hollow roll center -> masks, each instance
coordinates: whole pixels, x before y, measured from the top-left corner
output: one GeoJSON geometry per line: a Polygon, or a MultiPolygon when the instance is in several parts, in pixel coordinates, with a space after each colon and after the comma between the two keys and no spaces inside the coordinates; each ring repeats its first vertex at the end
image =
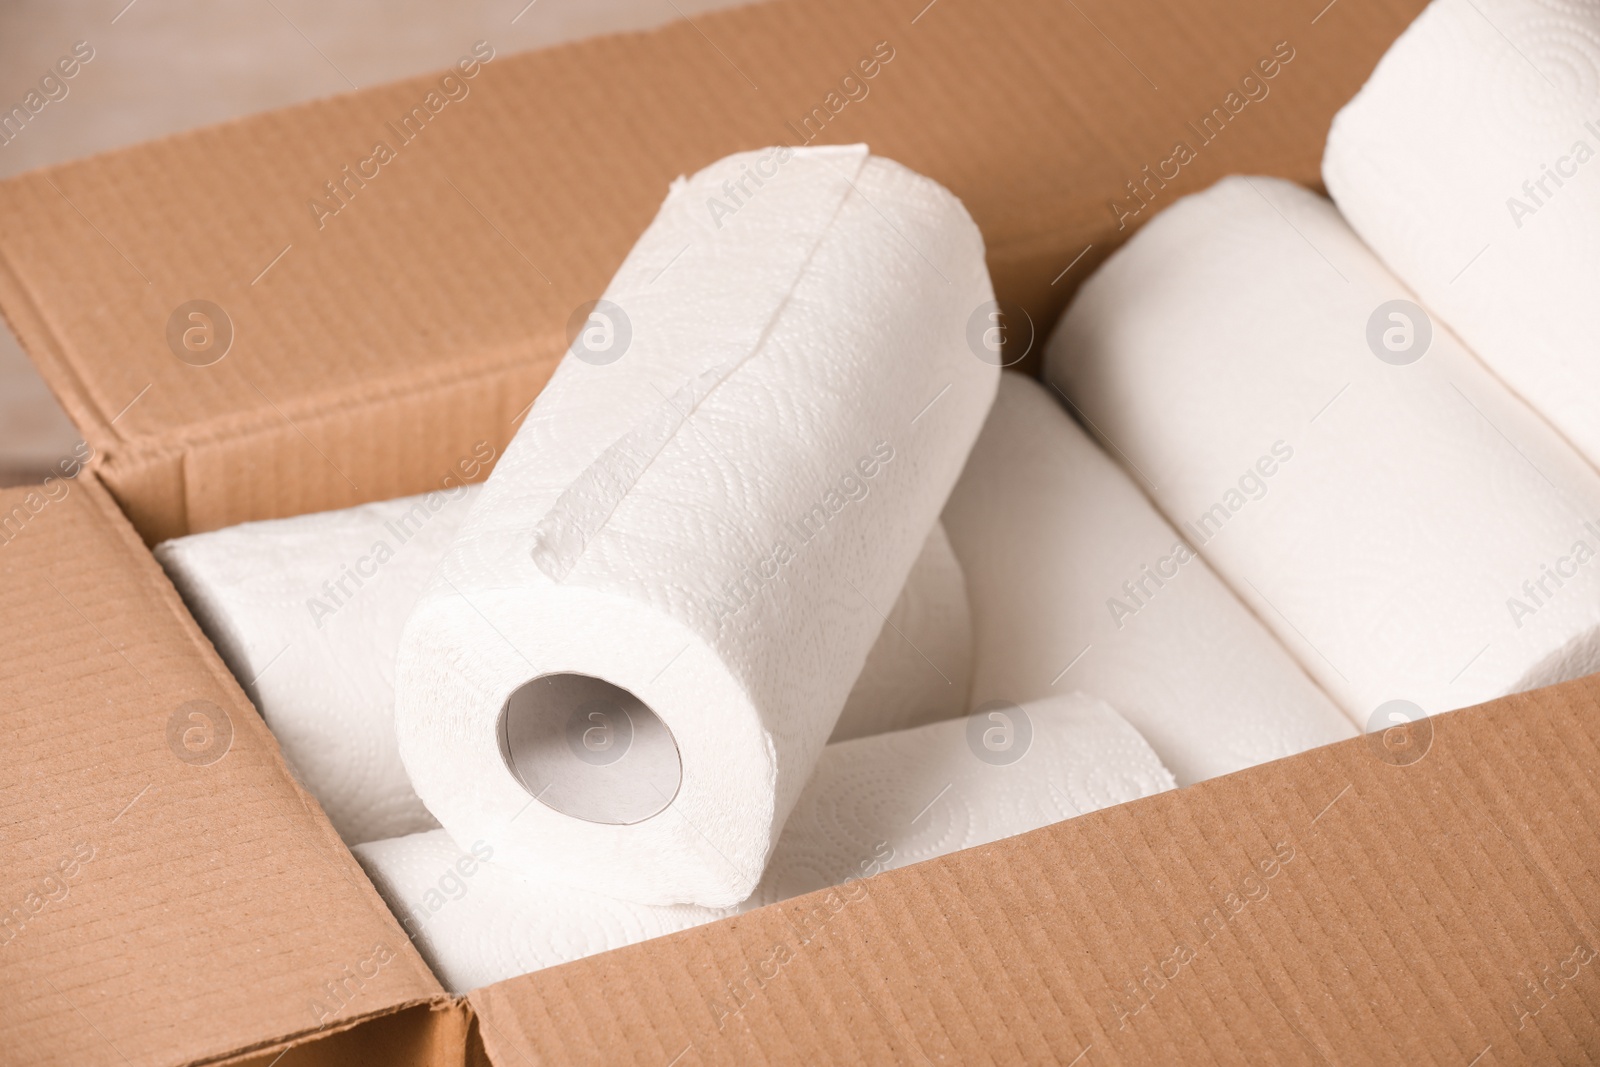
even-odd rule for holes
{"type": "Polygon", "coordinates": [[[508,769],[529,794],[554,811],[589,822],[620,826],[643,821],[665,809],[679,790],[683,767],[674,737],[662,720],[633,694],[604,680],[582,674],[562,673],[540,677],[523,684],[509,696],[500,716],[499,744],[508,769]]]}

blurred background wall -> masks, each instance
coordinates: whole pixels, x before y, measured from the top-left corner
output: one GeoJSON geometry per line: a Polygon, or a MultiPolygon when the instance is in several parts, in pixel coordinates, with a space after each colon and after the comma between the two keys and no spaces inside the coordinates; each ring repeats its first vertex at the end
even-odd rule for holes
{"type": "MultiPolygon", "coordinates": [[[[12,0],[0,0],[0,105],[16,104],[57,59],[85,40],[95,56],[70,83],[67,97],[51,103],[14,139],[0,147],[0,178],[235,117],[443,68],[484,38],[503,55],[609,32],[648,28],[744,0],[347,0],[12,0]]],[[[79,437],[34,371],[9,330],[0,327],[0,486],[39,480],[58,458],[70,454],[79,437]]]]}

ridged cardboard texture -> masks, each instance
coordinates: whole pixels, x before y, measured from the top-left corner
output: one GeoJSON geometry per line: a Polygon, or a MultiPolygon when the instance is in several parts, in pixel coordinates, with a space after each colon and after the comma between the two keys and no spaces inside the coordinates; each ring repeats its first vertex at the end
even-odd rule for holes
{"type": "Polygon", "coordinates": [[[254,519],[421,492],[439,482],[480,438],[502,447],[564,348],[573,311],[599,294],[675,178],[733,151],[783,143],[859,143],[934,178],[961,196],[983,231],[998,297],[1007,304],[1010,357],[1034,361],[1039,341],[1073,288],[1111,248],[1164,204],[1231,171],[1277,174],[1315,185],[1325,130],[1421,0],[1344,0],[1324,11],[1262,0],[1078,5],[1019,0],[998,8],[975,0],[782,0],[518,57],[463,43],[461,68],[180,135],[0,183],[0,308],[104,463],[104,477],[147,541],[254,519]]]}
{"type": "Polygon", "coordinates": [[[455,475],[480,440],[502,448],[564,347],[571,313],[599,293],[675,177],[732,151],[770,144],[861,142],[950,186],[982,227],[999,297],[1010,304],[1008,350],[1027,364],[1074,285],[1164,203],[1237,170],[1315,182],[1325,129],[1421,1],[1056,3],[1051,0],[784,0],[522,57],[462,49],[466,68],[242,120],[0,183],[0,308],[95,451],[93,472],[0,497],[0,716],[0,864],[10,885],[0,915],[0,1034],[7,1062],[319,1064],[752,1063],[1591,1062],[1600,1043],[1598,962],[1600,677],[1430,719],[1394,749],[1362,738],[702,928],[445,999],[139,541],[427,490],[455,475]]]}
{"type": "Polygon", "coordinates": [[[484,1044],[495,1064],[1123,1063],[1444,1064],[1591,1061],[1600,1046],[1600,887],[1599,784],[1600,676],[1423,721],[1401,747],[1367,736],[1107,810],[733,919],[498,984],[471,994],[484,1044]]]}
{"type": "Polygon", "coordinates": [[[0,866],[7,880],[0,908],[1,1059],[13,1063],[181,1064],[346,1025],[362,1016],[442,996],[442,990],[310,796],[293,781],[266,727],[186,612],[170,584],[92,473],[75,480],[0,492],[6,535],[0,553],[0,711],[6,726],[0,778],[0,866]]]}

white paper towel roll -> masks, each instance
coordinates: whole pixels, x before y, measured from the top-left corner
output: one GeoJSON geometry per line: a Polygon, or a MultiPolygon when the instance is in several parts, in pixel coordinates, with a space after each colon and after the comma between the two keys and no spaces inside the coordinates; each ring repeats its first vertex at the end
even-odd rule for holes
{"type": "Polygon", "coordinates": [[[1048,372],[1114,447],[1149,480],[1155,501],[1350,715],[1365,723],[1389,700],[1407,701],[1432,714],[1600,668],[1600,521],[1600,479],[1560,437],[1484,369],[1447,330],[1404,302],[1411,296],[1346,226],[1331,203],[1285,181],[1232,177],[1158,215],[1084,285],[1048,348],[1048,372]],[[1398,307],[1412,331],[1408,339],[1387,315],[1398,307]]]}
{"type": "Polygon", "coordinates": [[[814,917],[797,923],[795,951],[836,912],[865,893],[852,880],[995,840],[1173,787],[1172,777],[1132,727],[1102,702],[1075,692],[1028,704],[1007,721],[965,718],[827,746],[780,839],[759,889],[741,908],[639,905],[520,876],[497,862],[499,850],[493,839],[474,839],[463,852],[442,830],[362,845],[354,853],[443,983],[457,994],[527,972],[726,917],[737,912],[850,880],[814,917]],[[984,747],[984,733],[1008,731],[1013,748],[984,747]]]}
{"type": "Polygon", "coordinates": [[[873,646],[829,740],[835,742],[916,726],[962,715],[967,711],[973,656],[971,615],[963,571],[941,523],[936,522],[873,646]]]}
{"type": "Polygon", "coordinates": [[[395,656],[403,623],[469,509],[476,489],[457,482],[448,490],[287,519],[248,523],[164,542],[154,552],[191,611],[276,736],[286,758],[347,844],[390,837],[438,826],[409,786],[392,727],[395,656]]]}
{"type": "Polygon", "coordinates": [[[1356,735],[1354,727],[1106,455],[1069,418],[1055,393],[1027,377],[1004,373],[994,407],[944,513],[944,522],[967,574],[975,634],[974,705],[994,700],[1024,701],[1074,687],[1092,691],[1114,703],[1184,785],[1356,735]]]}
{"type": "Polygon", "coordinates": [[[584,330],[535,404],[407,625],[398,664],[397,723],[401,754],[417,793],[456,839],[500,839],[507,865],[639,902],[727,906],[746,898],[944,501],[992,398],[997,371],[967,348],[967,320],[991,299],[980,234],[958,201],[937,185],[858,146],[745,153],[678,183],[606,292],[601,325],[584,330]]]}
{"type": "Polygon", "coordinates": [[[1594,462],[1600,464],[1600,218],[1600,7],[1592,1],[1557,4],[1532,0],[1435,0],[1385,54],[1368,83],[1334,119],[1322,163],[1328,190],[1351,226],[1406,284],[1496,373],[1594,462]]]}
{"type": "MultiPolygon", "coordinates": [[[[394,728],[394,672],[402,625],[481,488],[458,483],[440,492],[327,512],[249,523],[162,542],[154,551],[200,624],[266,720],[305,785],[315,795],[348,845],[437,827],[413,790],[400,762],[394,728]]],[[[964,714],[973,646],[964,580],[942,528],[936,523],[888,616],[836,727],[835,735],[861,736],[964,714]]]]}

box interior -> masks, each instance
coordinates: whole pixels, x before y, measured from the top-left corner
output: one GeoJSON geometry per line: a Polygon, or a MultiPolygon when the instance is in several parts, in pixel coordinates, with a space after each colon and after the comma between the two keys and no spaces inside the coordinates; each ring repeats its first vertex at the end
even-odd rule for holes
{"type": "Polygon", "coordinates": [[[1362,738],[1159,796],[712,925],[448,998],[412,948],[144,547],[169,536],[423,491],[438,486],[482,440],[500,450],[560,356],[573,310],[598,295],[675,176],[733,151],[777,143],[865,143],[954,189],[983,228],[998,295],[1032,321],[1033,339],[1009,339],[1025,370],[1075,284],[1158,208],[1231,172],[1273,173],[1314,186],[1327,123],[1422,4],[1420,0],[1342,0],[1337,6],[1159,0],[1087,7],[1023,0],[998,10],[971,0],[779,0],[663,28],[482,62],[448,94],[438,78],[413,79],[195,132],[0,182],[0,308],[94,450],[93,468],[75,479],[0,493],[0,514],[24,514],[0,544],[9,625],[0,636],[0,693],[15,725],[3,775],[5,868],[13,873],[8,1035],[23,1058],[80,1063],[563,1062],[1069,1061],[1090,1049],[1104,1060],[1341,1062],[1376,1056],[1462,1064],[1485,1052],[1575,1057],[1598,1040],[1596,983],[1578,980],[1595,946],[1600,681],[1585,680],[1430,719],[1425,758],[1396,767],[1362,738]],[[231,341],[216,360],[173,346],[170,324],[195,299],[220,306],[231,341]],[[1295,55],[1235,114],[1243,80],[1284,41],[1295,55]],[[397,149],[373,178],[347,179],[381,138],[397,149]],[[1170,180],[1159,177],[1180,139],[1198,149],[1170,180]],[[427,115],[405,142],[394,131],[420,105],[427,115]]]}
{"type": "Polygon", "coordinates": [[[1026,368],[1076,283],[1157,208],[1230,172],[1273,173],[1315,186],[1326,127],[1422,0],[1346,0],[1324,16],[1261,0],[1143,0],[1093,11],[1043,0],[1018,0],[999,12],[972,0],[942,0],[918,12],[890,0],[779,0],[660,28],[479,62],[446,93],[439,77],[412,79],[200,130],[0,182],[0,309],[103,463],[101,475],[147,542],[251,520],[333,508],[433,489],[481,439],[503,446],[565,347],[571,314],[599,294],[675,178],[730,152],[780,143],[864,143],[952,188],[981,225],[998,296],[1026,312],[1033,343],[1010,330],[1026,368]],[[197,299],[221,309],[205,353],[175,348],[197,299]],[[1167,165],[1179,140],[1195,149],[1192,162],[1167,165]],[[1257,65],[1293,53],[1267,80],[1257,65]],[[1242,85],[1248,75],[1267,95],[1251,102],[1242,85]],[[381,140],[395,158],[369,165],[381,140]]]}

